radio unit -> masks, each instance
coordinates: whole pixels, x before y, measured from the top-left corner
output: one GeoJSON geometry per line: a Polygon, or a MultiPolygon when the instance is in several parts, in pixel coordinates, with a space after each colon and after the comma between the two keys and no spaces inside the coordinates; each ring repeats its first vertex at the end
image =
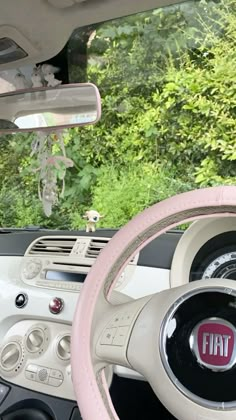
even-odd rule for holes
{"type": "MultiPolygon", "coordinates": [[[[68,236],[44,236],[36,239],[30,244],[23,258],[20,272],[22,281],[27,284],[33,286],[58,290],[62,290],[76,292],[80,292],[87,275],[99,254],[111,238],[100,237],[68,236]]],[[[130,262],[124,270],[116,284],[116,290],[122,290],[128,282],[132,279],[138,259],[138,253],[130,262]]]]}
{"type": "Polygon", "coordinates": [[[70,261],[70,263],[63,263],[60,261],[51,260],[37,257],[33,258],[25,257],[24,260],[21,271],[21,279],[27,284],[32,286],[36,286],[46,288],[79,292],[84,282],[92,264],[91,260],[91,265],[81,264],[74,262],[70,261]]]}

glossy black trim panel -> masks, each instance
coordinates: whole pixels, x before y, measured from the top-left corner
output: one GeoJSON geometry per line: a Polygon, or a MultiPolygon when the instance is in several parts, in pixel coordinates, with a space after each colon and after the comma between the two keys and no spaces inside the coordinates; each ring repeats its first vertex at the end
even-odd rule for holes
{"type": "MultiPolygon", "coordinates": [[[[111,229],[98,229],[95,233],[89,234],[84,231],[73,231],[43,230],[34,232],[28,231],[15,231],[11,233],[0,234],[0,256],[23,256],[26,250],[33,240],[42,236],[74,236],[107,237],[109,238],[114,236],[117,230],[111,229]]],[[[172,231],[160,236],[154,240],[143,249],[140,254],[138,265],[144,266],[161,268],[166,269],[170,269],[175,249],[182,235],[182,231],[172,231]]]]}

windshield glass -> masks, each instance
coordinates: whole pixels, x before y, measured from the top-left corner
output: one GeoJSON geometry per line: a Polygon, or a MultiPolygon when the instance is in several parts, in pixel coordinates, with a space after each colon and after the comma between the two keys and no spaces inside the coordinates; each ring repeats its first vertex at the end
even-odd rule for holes
{"type": "MultiPolygon", "coordinates": [[[[94,126],[74,128],[63,132],[63,140],[67,158],[74,162],[67,167],[64,187],[62,181],[65,167],[55,167],[57,182],[57,200],[49,218],[45,215],[40,197],[44,185],[39,180],[39,162],[34,152],[36,133],[2,136],[0,144],[0,223],[2,227],[36,225],[54,228],[83,229],[85,225],[83,216],[87,210],[96,210],[103,216],[97,227],[119,228],[145,208],[163,199],[181,192],[208,186],[236,184],[236,49],[236,3],[226,0],[214,2],[186,2],[166,8],[157,9],[78,29],[72,35],[68,45],[69,78],[71,83],[89,81],[98,85],[102,99],[102,120],[94,126]]],[[[52,146],[54,155],[60,155],[61,151],[57,141],[52,146]]]]}

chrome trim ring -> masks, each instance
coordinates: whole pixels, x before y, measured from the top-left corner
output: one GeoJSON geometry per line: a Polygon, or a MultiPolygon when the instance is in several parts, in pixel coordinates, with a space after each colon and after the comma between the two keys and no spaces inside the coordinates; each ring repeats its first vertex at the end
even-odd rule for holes
{"type": "Polygon", "coordinates": [[[231,410],[236,408],[236,400],[228,402],[219,402],[213,401],[202,398],[188,390],[178,379],[173,372],[170,366],[168,361],[168,357],[166,351],[166,340],[168,337],[169,332],[168,328],[170,323],[178,308],[186,301],[190,298],[201,293],[216,292],[229,295],[236,297],[236,291],[232,289],[222,287],[204,287],[197,289],[191,291],[185,294],[177,300],[175,302],[170,308],[166,314],[163,320],[160,331],[159,350],[163,366],[168,376],[171,381],[179,391],[189,399],[201,406],[212,409],[225,411],[227,410],[231,410]]]}

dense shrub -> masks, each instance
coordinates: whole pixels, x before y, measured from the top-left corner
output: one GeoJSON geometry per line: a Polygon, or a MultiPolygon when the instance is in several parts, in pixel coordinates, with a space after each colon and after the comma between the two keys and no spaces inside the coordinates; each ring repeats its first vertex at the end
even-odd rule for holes
{"type": "Polygon", "coordinates": [[[119,227],[125,224],[138,213],[153,204],[173,195],[184,191],[191,190],[194,186],[193,182],[183,180],[179,180],[173,170],[152,164],[143,165],[139,163],[124,170],[108,166],[103,168],[99,177],[97,184],[93,190],[93,199],[92,206],[100,211],[105,217],[101,220],[100,226],[119,227]]]}
{"type": "MultiPolygon", "coordinates": [[[[106,215],[101,226],[119,227],[125,223],[138,212],[153,203],[176,193],[196,187],[236,183],[236,72],[236,2],[229,0],[216,1],[193,1],[105,23],[94,28],[93,39],[88,47],[89,59],[87,71],[89,80],[96,83],[100,89],[102,97],[103,113],[101,121],[95,126],[70,129],[65,134],[67,154],[74,162],[74,167],[67,171],[65,197],[61,199],[51,218],[47,219],[42,213],[41,204],[38,200],[36,175],[31,171],[36,162],[30,156],[32,135],[20,135],[3,137],[0,144],[1,161],[0,166],[0,221],[3,226],[37,224],[53,227],[84,227],[82,216],[85,210],[93,207],[106,215]]],[[[73,67],[73,81],[80,81],[80,72],[73,67]]]]}

